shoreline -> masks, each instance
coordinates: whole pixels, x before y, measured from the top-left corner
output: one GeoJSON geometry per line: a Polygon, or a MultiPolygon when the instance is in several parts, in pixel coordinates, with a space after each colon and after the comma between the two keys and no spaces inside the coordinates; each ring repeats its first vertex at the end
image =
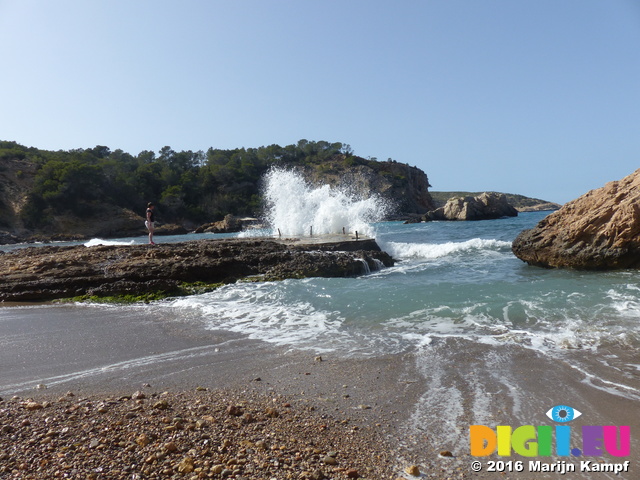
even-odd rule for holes
{"type": "MultiPolygon", "coordinates": [[[[249,442],[252,429],[258,423],[264,438],[279,437],[270,447],[285,447],[284,452],[301,452],[295,468],[256,468],[266,462],[257,452],[253,470],[234,474],[231,478],[311,478],[319,469],[329,478],[397,478],[393,444],[389,440],[405,419],[419,392],[410,368],[413,363],[394,356],[372,359],[347,359],[282,348],[234,334],[198,329],[192,325],[152,318],[142,311],[104,322],[102,309],[68,305],[17,309],[21,319],[5,317],[12,309],[0,309],[0,337],[5,341],[0,353],[0,363],[6,366],[0,387],[0,417],[16,439],[0,433],[0,447],[15,449],[48,440],[42,424],[45,418],[57,417],[61,422],[58,429],[71,428],[66,434],[51,437],[59,452],[74,442],[85,442],[82,432],[73,430],[65,412],[91,406],[83,418],[90,421],[109,422],[109,428],[122,432],[122,426],[135,430],[135,425],[123,417],[142,405],[136,419],[156,423],[164,417],[184,416],[195,405],[204,403],[215,413],[216,423],[210,429],[231,442],[227,447],[236,457],[245,446],[232,439],[237,434],[249,442]],[[225,411],[232,404],[246,405],[246,410],[258,421],[246,423],[225,411]],[[164,398],[172,405],[171,411],[157,412],[152,405],[164,398]],[[324,458],[334,451],[338,452],[336,465],[325,464],[324,458]],[[281,412],[278,420],[264,415],[269,406],[281,412]],[[30,400],[48,407],[31,411],[26,406],[30,400]],[[129,397],[140,391],[146,398],[137,404],[129,397]],[[230,423],[236,426],[229,432],[214,430],[230,423]],[[394,379],[399,374],[411,381],[397,383],[394,379]],[[98,413],[99,405],[106,405],[110,412],[98,413]],[[78,315],[71,314],[72,309],[83,310],[78,315]],[[32,425],[20,427],[25,419],[32,425]]],[[[50,478],[56,469],[30,476],[19,467],[18,455],[8,478],[50,478]]],[[[157,465],[143,462],[150,455],[149,448],[132,447],[142,472],[157,465]]],[[[157,424],[156,452],[172,439],[161,435],[163,424],[157,424]]],[[[128,445],[136,441],[120,432],[118,442],[105,438],[103,444],[112,446],[123,441],[128,445]]],[[[105,472],[94,478],[128,478],[137,471],[132,470],[125,476],[111,476],[105,472]]],[[[92,455],[122,453],[107,446],[92,455]]],[[[78,464],[85,453],[64,456],[78,464]]],[[[223,463],[220,456],[210,461],[209,470],[223,463]]],[[[185,439],[181,460],[191,449],[185,439]]],[[[194,468],[203,468],[202,462],[196,460],[194,468]]],[[[197,423],[194,415],[186,424],[197,423]]],[[[6,458],[0,462],[0,468],[8,463],[6,458]]],[[[30,463],[43,460],[35,456],[30,463]]]]}
{"type": "MultiPolygon", "coordinates": [[[[580,372],[588,351],[570,351],[561,359],[515,345],[488,345],[457,338],[438,338],[422,348],[402,353],[359,358],[280,347],[232,333],[207,330],[195,323],[137,307],[120,308],[77,305],[0,309],[0,363],[4,368],[0,387],[2,423],[14,430],[0,433],[4,448],[32,450],[43,441],[67,448],[60,433],[46,440],[48,432],[68,428],[64,441],[84,443],[95,438],[66,424],[72,412],[90,405],[83,422],[105,421],[113,410],[113,428],[121,439],[103,445],[127,444],[114,450],[101,446],[101,452],[119,453],[136,440],[124,435],[125,417],[135,408],[138,421],[152,422],[159,433],[175,419],[199,408],[206,396],[208,409],[217,412],[215,428],[236,425],[215,435],[250,434],[255,426],[265,435],[278,435],[277,447],[299,459],[298,469],[258,470],[237,473],[235,478],[311,478],[317,468],[330,478],[347,478],[348,470],[355,470],[361,478],[412,479],[403,469],[416,464],[426,478],[505,478],[503,473],[471,472],[468,433],[469,425],[552,425],[544,413],[553,405],[568,404],[584,414],[571,425],[631,425],[632,432],[640,431],[639,401],[616,394],[614,386],[625,382],[637,391],[639,379],[630,382],[626,371],[606,378],[607,368],[595,379],[580,372]],[[225,413],[230,404],[244,404],[257,421],[246,423],[225,413]],[[34,418],[59,418],[60,429],[46,429],[34,418]],[[47,408],[30,411],[26,406],[27,399],[52,402],[47,408]],[[321,460],[338,449],[341,463],[328,467],[321,460]],[[282,415],[277,422],[263,412],[275,403],[282,415]],[[165,398],[173,410],[159,411],[152,406],[165,398]],[[140,404],[131,398],[138,390],[146,396],[140,404]],[[25,419],[41,429],[21,426],[25,419]],[[309,425],[326,425],[322,430],[307,429],[309,425]],[[97,411],[104,404],[108,412],[97,411]]],[[[195,426],[204,413],[185,422],[187,438],[194,431],[194,449],[205,433],[195,426]]],[[[52,450],[78,462],[90,451],[92,458],[100,455],[89,446],[80,452],[52,450]]],[[[159,462],[144,463],[152,452],[133,446],[138,460],[130,460],[143,469],[159,462]]],[[[558,478],[557,473],[520,472],[517,478],[558,478]]],[[[510,457],[478,457],[485,466],[491,461],[527,460],[515,453],[510,457]]],[[[634,433],[630,458],[635,472],[640,446],[634,433]]],[[[185,443],[180,456],[166,455],[175,467],[192,448],[185,443]]],[[[579,457],[553,457],[536,460],[579,462],[579,457]]],[[[210,468],[229,463],[206,455],[210,468]]],[[[170,437],[155,441],[155,453],[161,452],[170,437]]],[[[29,477],[21,470],[12,478],[47,478],[51,475],[29,477]]],[[[612,463],[617,459],[606,456],[588,459],[612,463]]],[[[243,449],[256,449],[245,444],[234,450],[235,459],[243,449]]],[[[102,474],[98,478],[132,478],[133,470],[127,477],[102,474]]],[[[266,463],[256,454],[254,465],[266,463]]],[[[583,474],[571,478],[599,478],[583,474]]],[[[194,468],[205,468],[197,460],[194,468]]],[[[592,372],[600,368],[595,361],[592,372]]]]}

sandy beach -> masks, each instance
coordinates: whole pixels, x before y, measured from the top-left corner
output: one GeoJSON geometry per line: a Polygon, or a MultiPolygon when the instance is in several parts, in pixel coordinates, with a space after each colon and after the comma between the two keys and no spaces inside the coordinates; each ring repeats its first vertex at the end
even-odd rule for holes
{"type": "MultiPolygon", "coordinates": [[[[570,355],[562,362],[516,346],[490,346],[459,339],[441,339],[417,351],[372,358],[344,358],[279,347],[227,333],[198,329],[145,312],[105,315],[108,309],[78,306],[43,306],[0,310],[1,413],[2,418],[0,476],[9,479],[46,478],[366,478],[377,479],[414,478],[405,469],[416,465],[422,478],[561,478],[558,473],[486,471],[490,461],[528,460],[515,454],[511,457],[472,457],[469,452],[469,426],[473,424],[520,426],[550,424],[543,407],[569,403],[585,415],[575,425],[630,425],[633,432],[640,431],[638,401],[619,389],[615,377],[606,383],[587,377],[571,366],[570,355]],[[469,468],[474,459],[482,462],[483,470],[475,473],[469,468]],[[144,433],[153,440],[142,446],[136,441],[144,433]],[[229,413],[232,406],[240,406],[240,412],[229,413]],[[114,458],[120,458],[120,468],[114,468],[114,458]]],[[[603,473],[573,472],[570,478],[632,478],[640,449],[632,433],[631,456],[620,460],[611,457],[591,458],[608,462],[631,460],[632,472],[613,477],[603,473]]],[[[579,458],[551,458],[542,460],[578,462],[579,458]]],[[[629,372],[618,372],[628,383],[629,372]]]]}

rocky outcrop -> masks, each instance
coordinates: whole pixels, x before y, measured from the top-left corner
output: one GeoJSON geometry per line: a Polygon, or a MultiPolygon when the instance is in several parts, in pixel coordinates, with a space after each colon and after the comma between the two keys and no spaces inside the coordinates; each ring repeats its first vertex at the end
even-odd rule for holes
{"type": "Polygon", "coordinates": [[[240,232],[246,227],[257,224],[258,220],[254,218],[242,218],[229,214],[223,220],[202,225],[195,229],[194,233],[233,233],[240,232]]]}
{"type": "MultiPolygon", "coordinates": [[[[562,206],[559,204],[540,199],[511,193],[504,193],[508,203],[514,207],[518,212],[549,211],[558,210],[562,206]]],[[[482,192],[457,192],[435,191],[429,191],[436,207],[444,206],[449,199],[456,197],[472,197],[479,196],[482,192]]]]}
{"type": "Polygon", "coordinates": [[[99,246],[94,247],[76,246],[67,247],[57,246],[31,247],[0,254],[0,301],[40,301],[81,296],[105,296],[142,295],[151,293],[176,294],[184,293],[184,283],[230,283],[248,277],[257,276],[261,279],[275,279],[313,277],[340,277],[358,275],[369,269],[376,269],[379,262],[388,267],[394,264],[391,257],[380,250],[375,241],[347,242],[351,248],[361,248],[355,252],[335,251],[323,251],[322,245],[306,244],[291,245],[268,239],[231,239],[227,240],[206,240],[155,245],[99,246]]]}
{"type": "Polygon", "coordinates": [[[294,169],[300,173],[312,184],[325,184],[346,186],[351,191],[364,197],[375,194],[389,201],[392,206],[388,215],[399,214],[423,214],[436,207],[428,190],[431,185],[425,172],[414,166],[392,160],[381,162],[371,162],[355,157],[348,157],[344,155],[337,155],[330,160],[325,161],[319,166],[299,166],[294,169]]]}
{"type": "Polygon", "coordinates": [[[505,195],[492,192],[486,192],[474,197],[458,197],[449,199],[444,206],[429,212],[423,217],[423,221],[438,220],[483,220],[517,216],[518,213],[516,209],[508,203],[505,195]]]}
{"type": "Polygon", "coordinates": [[[550,211],[554,211],[560,209],[562,205],[552,202],[544,202],[532,206],[528,206],[516,207],[519,212],[533,212],[550,211]]]}
{"type": "Polygon", "coordinates": [[[543,219],[535,228],[523,231],[513,242],[512,250],[517,257],[532,265],[548,267],[566,267],[580,269],[607,269],[640,268],[640,169],[619,181],[610,182],[603,187],[589,192],[575,200],[566,204],[562,208],[543,219]]]}

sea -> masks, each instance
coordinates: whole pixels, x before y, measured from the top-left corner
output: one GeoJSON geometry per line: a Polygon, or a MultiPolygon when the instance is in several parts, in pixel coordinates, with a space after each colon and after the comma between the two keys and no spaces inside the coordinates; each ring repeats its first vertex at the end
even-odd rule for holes
{"type": "MultiPolygon", "coordinates": [[[[142,311],[199,328],[229,332],[287,349],[346,358],[369,358],[410,353],[427,380],[427,392],[415,414],[442,406],[454,417],[472,408],[476,415],[468,421],[488,424],[491,396],[503,392],[509,398],[502,402],[522,421],[530,421],[524,410],[535,408],[542,414],[552,402],[577,403],[591,391],[602,400],[585,408],[600,408],[600,417],[606,417],[606,399],[614,398],[626,405],[638,405],[640,364],[640,272],[629,270],[598,272],[540,268],[527,265],[512,254],[511,243],[522,230],[531,228],[552,212],[525,212],[513,217],[482,221],[442,221],[409,224],[379,220],[393,207],[376,197],[362,198],[348,189],[311,186],[291,172],[275,172],[267,192],[267,228],[228,235],[196,234],[156,238],[159,243],[231,236],[300,235],[331,233],[345,229],[374,237],[381,248],[395,258],[395,265],[348,278],[312,278],[256,283],[234,283],[205,294],[163,300],[149,304],[119,307],[92,305],[106,315],[125,315],[142,311]],[[484,358],[481,363],[449,352],[456,348],[484,358]],[[525,388],[530,382],[543,384],[547,378],[554,392],[525,388]],[[465,386],[449,380],[463,371],[465,386]],[[528,370],[513,367],[521,358],[528,370]]],[[[431,427],[452,444],[463,442],[464,429],[431,423],[431,427]]],[[[131,244],[147,242],[145,237],[86,241],[87,248],[100,244],[131,244]]]]}

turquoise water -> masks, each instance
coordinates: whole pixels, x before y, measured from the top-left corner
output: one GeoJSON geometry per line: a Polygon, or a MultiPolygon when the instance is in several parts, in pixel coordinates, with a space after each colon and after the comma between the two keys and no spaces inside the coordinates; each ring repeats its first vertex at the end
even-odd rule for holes
{"type": "Polygon", "coordinates": [[[378,223],[373,225],[378,243],[397,260],[396,265],[355,278],[289,280],[281,282],[230,285],[208,294],[167,301],[153,307],[172,310],[181,317],[202,323],[208,328],[239,332],[255,338],[295,348],[308,348],[320,352],[338,352],[343,355],[374,355],[399,352],[426,344],[438,337],[462,337],[485,343],[512,343],[547,352],[562,349],[596,349],[603,346],[614,347],[635,354],[640,344],[640,273],[632,271],[608,272],[585,272],[543,269],[526,265],[511,253],[511,242],[520,231],[533,226],[548,213],[522,213],[515,218],[475,222],[439,222],[405,225],[399,222],[378,223]]]}
{"type": "MultiPolygon", "coordinates": [[[[543,269],[526,265],[511,253],[511,243],[521,230],[532,227],[549,212],[530,212],[511,218],[473,222],[435,222],[404,225],[401,221],[373,223],[368,233],[375,236],[380,246],[394,257],[396,265],[353,278],[292,280],[273,282],[229,285],[207,294],[169,300],[141,308],[163,312],[208,328],[235,332],[280,345],[351,356],[371,356],[405,351],[428,344],[436,337],[459,337],[489,344],[515,344],[549,353],[565,349],[595,350],[608,348],[621,357],[629,368],[640,369],[640,327],[640,273],[635,271],[593,272],[543,269]]],[[[234,236],[202,234],[157,238],[161,242],[234,236]]],[[[122,244],[145,243],[146,237],[119,239],[107,242],[96,239],[86,244],[113,243],[122,244]]]]}

